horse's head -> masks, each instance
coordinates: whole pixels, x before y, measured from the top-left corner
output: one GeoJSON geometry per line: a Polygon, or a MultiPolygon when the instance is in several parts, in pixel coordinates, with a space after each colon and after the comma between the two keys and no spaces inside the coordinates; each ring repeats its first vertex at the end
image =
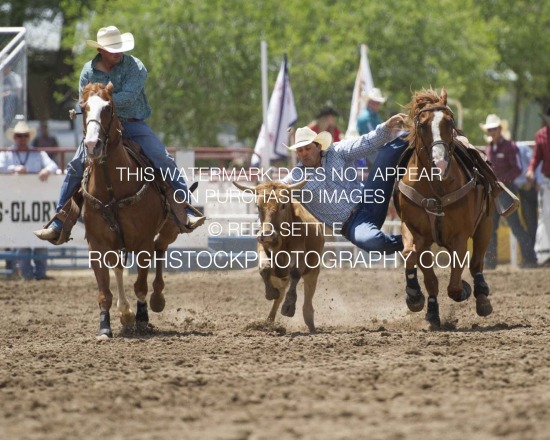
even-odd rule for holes
{"type": "Polygon", "coordinates": [[[120,130],[120,123],[116,117],[112,95],[113,87],[112,82],[105,86],[99,83],[87,84],[83,91],[80,105],[82,109],[84,131],[85,137],[84,142],[86,146],[88,157],[92,160],[97,160],[107,155],[107,147],[113,140],[112,130],[120,130]]]}
{"type": "Polygon", "coordinates": [[[416,149],[420,161],[428,168],[438,169],[438,173],[430,173],[434,175],[439,175],[443,181],[448,176],[453,149],[453,138],[455,131],[454,116],[451,110],[447,105],[447,93],[443,88],[440,96],[432,89],[416,93],[409,107],[409,118],[413,123],[410,134],[409,139],[416,149]]]}

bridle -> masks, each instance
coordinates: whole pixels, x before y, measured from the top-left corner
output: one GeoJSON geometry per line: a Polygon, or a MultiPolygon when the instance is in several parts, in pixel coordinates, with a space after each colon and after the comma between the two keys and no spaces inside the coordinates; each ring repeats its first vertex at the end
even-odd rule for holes
{"type": "Polygon", "coordinates": [[[456,134],[460,132],[456,127],[454,121],[454,114],[448,106],[444,105],[438,105],[436,106],[431,106],[420,109],[415,114],[413,120],[415,127],[415,132],[413,141],[413,145],[416,145],[418,133],[420,129],[421,125],[419,118],[422,113],[427,112],[434,112],[442,110],[450,113],[452,125],[452,139],[450,144],[441,139],[439,140],[433,141],[429,147],[423,144],[420,150],[424,152],[430,164],[431,161],[430,152],[435,145],[442,145],[449,154],[449,158],[453,157],[455,145],[455,140],[456,134]]]}
{"type": "MultiPolygon", "coordinates": [[[[103,139],[100,137],[97,142],[101,142],[101,153],[97,158],[100,162],[104,161],[107,155],[107,148],[109,144],[110,138],[109,134],[115,114],[114,107],[110,101],[109,106],[111,110],[109,121],[107,129],[106,130],[101,121],[102,120],[92,119],[87,120],[86,116],[86,112],[85,108],[81,105],[81,110],[84,117],[85,122],[84,129],[84,138],[86,138],[88,125],[93,122],[98,124],[100,128],[100,135],[103,136],[103,139]]],[[[99,113],[102,114],[103,110],[99,113]]]]}

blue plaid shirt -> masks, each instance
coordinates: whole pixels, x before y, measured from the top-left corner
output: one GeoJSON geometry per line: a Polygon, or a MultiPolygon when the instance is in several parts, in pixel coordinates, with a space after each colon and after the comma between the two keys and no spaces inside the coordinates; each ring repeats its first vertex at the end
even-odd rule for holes
{"type": "MultiPolygon", "coordinates": [[[[301,201],[305,208],[309,211],[319,220],[337,232],[348,219],[353,209],[360,203],[377,203],[375,194],[369,194],[363,199],[365,187],[359,179],[354,179],[354,161],[380,149],[383,145],[392,140],[392,130],[386,127],[384,123],[377,126],[374,131],[354,139],[346,140],[332,144],[328,149],[322,152],[322,169],[305,168],[302,163],[298,163],[282,181],[287,184],[296,183],[307,177],[308,181],[301,191],[301,201]]],[[[391,195],[384,195],[385,198],[391,195]]]]}
{"type": "Polygon", "coordinates": [[[81,99],[84,87],[89,83],[101,83],[106,85],[112,81],[114,88],[113,98],[118,116],[122,119],[146,119],[152,113],[145,94],[145,83],[147,76],[147,70],[143,64],[138,58],[124,54],[121,61],[110,70],[109,74],[95,68],[97,63],[102,57],[99,53],[95,58],[85,64],[81,73],[79,87],[79,94],[81,99]]]}

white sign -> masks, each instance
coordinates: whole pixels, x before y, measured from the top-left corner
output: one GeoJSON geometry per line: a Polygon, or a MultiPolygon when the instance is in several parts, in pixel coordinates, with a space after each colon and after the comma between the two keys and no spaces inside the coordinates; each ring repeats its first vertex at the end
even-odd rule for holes
{"type": "MultiPolygon", "coordinates": [[[[63,175],[53,175],[45,182],[40,181],[37,174],[30,175],[0,175],[0,248],[33,247],[55,247],[48,242],[39,239],[33,234],[34,230],[41,229],[52,217],[55,213],[55,209],[64,177],[63,175]]],[[[207,227],[202,227],[191,234],[180,234],[171,247],[190,248],[207,248],[208,232],[207,227]]],[[[79,221],[74,227],[71,234],[72,239],[65,246],[86,246],[84,223],[79,221]]]]}

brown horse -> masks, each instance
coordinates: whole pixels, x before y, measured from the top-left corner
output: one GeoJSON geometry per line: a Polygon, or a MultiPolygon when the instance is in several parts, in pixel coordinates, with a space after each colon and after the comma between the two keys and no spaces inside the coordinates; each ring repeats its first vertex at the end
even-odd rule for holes
{"type": "MultiPolygon", "coordinates": [[[[83,215],[90,254],[90,263],[94,271],[99,291],[100,325],[98,340],[112,337],[109,314],[113,297],[110,288],[109,267],[114,269],[118,291],[117,306],[123,328],[128,329],[135,324],[138,330],[147,328],[148,318],[146,298],[148,291],[147,278],[149,267],[156,258],[164,256],[166,249],[177,237],[179,230],[169,212],[165,199],[155,185],[126,177],[138,170],[139,166],[123,145],[120,125],[112,98],[113,87],[111,83],[106,86],[97,83],[89,84],[84,88],[81,101],[88,165],[82,184],[84,198],[83,215]],[[133,288],[137,299],[137,314],[132,311],[123,286],[123,260],[122,255],[132,251],[136,253],[135,261],[138,266],[138,276],[133,288]]],[[[161,312],[166,304],[163,292],[162,263],[156,264],[156,276],[153,282],[153,292],[150,299],[150,306],[153,311],[161,312]]]]}
{"type": "Polygon", "coordinates": [[[434,326],[440,326],[439,308],[437,300],[438,290],[438,280],[432,267],[438,263],[430,249],[434,242],[446,249],[451,258],[451,273],[447,290],[449,297],[458,302],[468,299],[471,293],[471,286],[461,278],[465,264],[468,260],[467,245],[469,237],[473,237],[473,254],[468,268],[474,280],[474,292],[477,315],[487,316],[493,311],[488,297],[489,289],[483,275],[483,260],[491,237],[493,205],[492,198],[488,197],[477,170],[468,170],[456,149],[458,131],[455,127],[453,113],[447,105],[447,92],[443,89],[440,96],[433,90],[417,92],[408,107],[409,113],[410,134],[408,138],[412,152],[407,164],[407,172],[399,183],[396,195],[396,203],[402,222],[402,231],[404,246],[403,256],[406,261],[406,302],[411,311],[417,312],[423,310],[425,299],[417,279],[416,267],[419,266],[424,276],[424,283],[429,296],[426,319],[434,326]]]}

